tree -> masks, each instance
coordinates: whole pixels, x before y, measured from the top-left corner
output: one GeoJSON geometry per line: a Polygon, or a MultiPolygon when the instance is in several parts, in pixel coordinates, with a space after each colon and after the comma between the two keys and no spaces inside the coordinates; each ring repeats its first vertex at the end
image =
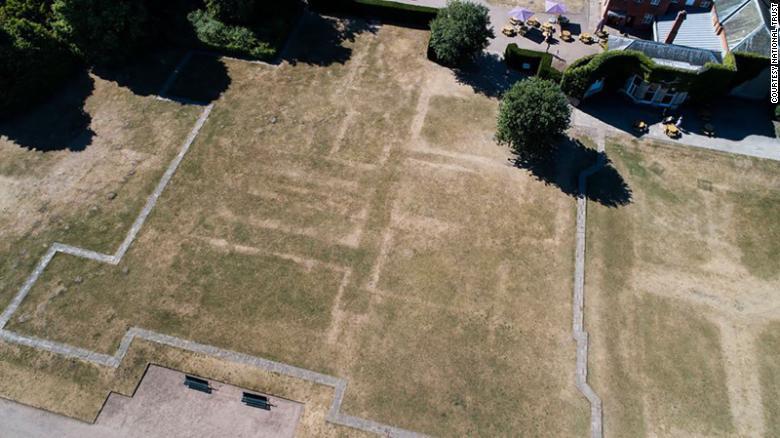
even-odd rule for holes
{"type": "Polygon", "coordinates": [[[143,0],[55,0],[52,6],[53,16],[52,27],[56,35],[71,46],[75,53],[94,64],[113,64],[125,61],[139,48],[151,38],[150,16],[143,0]]]}
{"type": "Polygon", "coordinates": [[[23,18],[4,18],[0,24],[0,84],[0,116],[17,112],[43,99],[56,90],[72,76],[78,66],[78,62],[66,48],[42,25],[23,18]]]}
{"type": "Polygon", "coordinates": [[[549,151],[553,148],[557,139],[569,126],[571,118],[571,110],[565,96],[558,85],[546,80],[534,77],[529,79],[518,81],[505,93],[500,104],[498,117],[496,138],[500,144],[507,144],[516,154],[524,156],[537,156],[549,151]]]}
{"type": "Polygon", "coordinates": [[[51,17],[51,7],[53,0],[0,0],[0,22],[12,18],[25,19],[45,26],[51,17]]]}
{"type": "Polygon", "coordinates": [[[431,31],[430,46],[437,60],[446,65],[460,65],[472,59],[488,46],[490,38],[495,37],[490,21],[487,7],[483,5],[461,0],[450,0],[445,8],[440,9],[435,19],[431,21],[431,31]]]}

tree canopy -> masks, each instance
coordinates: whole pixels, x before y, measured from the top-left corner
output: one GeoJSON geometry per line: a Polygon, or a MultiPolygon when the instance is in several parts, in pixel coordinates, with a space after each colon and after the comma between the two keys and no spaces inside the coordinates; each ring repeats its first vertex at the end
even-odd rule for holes
{"type": "Polygon", "coordinates": [[[56,35],[71,46],[72,50],[90,63],[115,63],[124,61],[145,42],[149,40],[152,33],[149,15],[144,0],[55,0],[52,6],[53,18],[52,27],[56,35]]]}
{"type": "Polygon", "coordinates": [[[23,18],[4,18],[0,23],[0,81],[0,116],[4,116],[14,111],[31,105],[60,87],[74,71],[78,63],[71,53],[56,40],[49,30],[42,25],[23,18]]]}
{"type": "Polygon", "coordinates": [[[508,145],[517,154],[525,156],[537,156],[549,151],[553,148],[558,138],[569,127],[571,118],[571,111],[566,97],[558,85],[550,81],[534,77],[529,79],[518,81],[505,93],[500,104],[498,117],[496,137],[499,143],[508,145]]]}
{"type": "Polygon", "coordinates": [[[451,0],[445,8],[440,9],[436,17],[431,23],[431,33],[430,46],[438,61],[447,65],[459,65],[472,59],[488,46],[490,38],[495,36],[490,23],[487,7],[483,5],[461,0],[451,0]]]}

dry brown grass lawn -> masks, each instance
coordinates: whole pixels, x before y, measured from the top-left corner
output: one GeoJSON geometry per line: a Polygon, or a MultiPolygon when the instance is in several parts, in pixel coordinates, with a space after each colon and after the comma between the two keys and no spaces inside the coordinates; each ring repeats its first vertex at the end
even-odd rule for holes
{"type": "MultiPolygon", "coordinates": [[[[591,373],[596,389],[604,400],[605,432],[613,436],[756,436],[775,427],[763,420],[762,393],[777,389],[766,383],[774,370],[767,359],[779,354],[769,337],[758,339],[768,322],[778,319],[780,272],[776,267],[780,233],[777,217],[780,164],[682,147],[621,139],[608,143],[607,152],[633,192],[632,204],[618,208],[607,208],[591,202],[588,213],[587,316],[591,334],[591,373]]],[[[764,396],[767,415],[776,407],[764,396]]]]}
{"type": "MultiPolygon", "coordinates": [[[[584,435],[588,427],[588,406],[574,387],[574,345],[570,333],[574,200],[507,163],[507,153],[491,141],[497,103],[458,84],[450,72],[425,60],[426,32],[387,26],[373,28],[351,23],[362,31],[335,50],[327,38],[299,42],[298,62],[277,68],[226,60],[231,83],[125,259],[116,268],[62,255],[57,256],[10,323],[11,329],[110,353],[129,326],[138,326],[340,376],[349,380],[345,412],[432,434],[448,436],[584,435]],[[351,55],[345,63],[324,59],[306,61],[303,50],[351,55]]],[[[66,383],[77,374],[54,371],[55,359],[39,359],[40,354],[18,352],[11,364],[0,360],[0,366],[23,370],[28,362],[46,362],[32,372],[44,380],[53,374],[66,383]]],[[[92,403],[77,409],[39,393],[25,395],[21,384],[4,384],[3,395],[31,399],[50,408],[85,415],[92,403]]],[[[79,364],[80,390],[98,394],[113,385],[108,372],[79,364]]],[[[137,373],[146,356],[139,355],[116,372],[119,379],[127,366],[137,373]]],[[[187,366],[172,358],[169,367],[187,366]]],[[[329,23],[308,23],[313,30],[329,23]]]]}
{"type": "MultiPolygon", "coordinates": [[[[26,116],[5,122],[0,128],[0,258],[0,308],[5,306],[51,242],[56,241],[102,251],[113,252],[154,186],[183,141],[197,117],[199,109],[157,100],[151,96],[140,96],[114,82],[92,75],[77,80],[59,96],[26,116]],[[93,87],[84,104],[88,125],[81,125],[79,97],[93,87]],[[51,151],[34,150],[35,147],[59,148],[51,151]],[[75,152],[67,148],[84,149],[75,152]],[[108,198],[113,191],[115,199],[108,198]]],[[[173,54],[165,54],[156,59],[156,66],[168,71],[179,59],[173,54]]],[[[146,76],[157,73],[155,68],[147,66],[146,76]]]]}

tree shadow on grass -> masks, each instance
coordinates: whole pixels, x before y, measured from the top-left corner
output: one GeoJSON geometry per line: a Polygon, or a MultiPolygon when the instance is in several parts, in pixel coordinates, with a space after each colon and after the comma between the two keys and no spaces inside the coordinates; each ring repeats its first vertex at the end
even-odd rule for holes
{"type": "Polygon", "coordinates": [[[306,10],[301,20],[297,33],[293,38],[286,50],[282,55],[282,59],[293,65],[300,63],[321,66],[327,66],[333,64],[344,64],[352,57],[352,48],[345,46],[345,42],[354,42],[359,34],[367,32],[375,33],[378,27],[363,19],[355,18],[338,18],[323,16],[306,10]]]}
{"type": "Polygon", "coordinates": [[[527,170],[539,180],[557,187],[565,194],[575,197],[583,195],[580,191],[579,182],[579,177],[581,173],[601,160],[605,164],[599,171],[593,174],[588,178],[585,196],[589,200],[611,207],[617,207],[629,204],[632,199],[632,192],[627,183],[604,153],[585,147],[578,139],[566,138],[560,142],[558,147],[554,153],[541,157],[517,157],[514,162],[516,167],[527,170]]]}
{"type": "Polygon", "coordinates": [[[163,93],[165,98],[187,104],[207,104],[217,99],[232,84],[226,66],[217,53],[193,52],[188,58],[186,50],[172,49],[162,49],[142,56],[133,62],[118,68],[102,67],[92,69],[95,74],[105,80],[112,81],[140,96],[157,96],[163,93]],[[178,69],[176,76],[171,75],[178,69]]]}
{"type": "Polygon", "coordinates": [[[92,93],[94,89],[94,81],[85,70],[81,70],[61,91],[46,101],[19,115],[0,121],[0,135],[5,136],[15,143],[28,149],[46,152],[59,150],[82,151],[90,145],[95,134],[90,128],[91,117],[84,109],[86,100],[92,93]]]}
{"type": "Polygon", "coordinates": [[[182,68],[175,80],[170,86],[165,97],[183,103],[194,103],[207,104],[216,100],[228,89],[232,81],[225,64],[218,54],[204,53],[194,53],[182,68]]]}
{"type": "Polygon", "coordinates": [[[141,96],[153,96],[158,94],[165,84],[168,78],[186,54],[186,50],[170,49],[161,49],[150,53],[140,55],[131,62],[121,66],[110,67],[106,66],[98,66],[93,68],[93,73],[104,80],[112,82],[131,91],[135,94],[141,96]]]}
{"type": "Polygon", "coordinates": [[[521,73],[509,68],[500,56],[494,53],[483,52],[471,63],[463,67],[454,69],[456,80],[460,83],[471,87],[474,92],[485,95],[489,97],[498,97],[511,87],[515,82],[526,77],[521,73]]]}

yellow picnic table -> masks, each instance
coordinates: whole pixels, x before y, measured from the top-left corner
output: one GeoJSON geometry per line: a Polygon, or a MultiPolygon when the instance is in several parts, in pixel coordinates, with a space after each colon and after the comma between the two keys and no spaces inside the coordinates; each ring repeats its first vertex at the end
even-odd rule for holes
{"type": "Polygon", "coordinates": [[[676,125],[672,124],[668,124],[666,125],[665,126],[665,134],[671,138],[677,138],[680,134],[680,132],[676,125]]]}
{"type": "Polygon", "coordinates": [[[579,37],[580,41],[581,41],[587,44],[593,42],[593,38],[589,33],[583,32],[579,37]]]}

